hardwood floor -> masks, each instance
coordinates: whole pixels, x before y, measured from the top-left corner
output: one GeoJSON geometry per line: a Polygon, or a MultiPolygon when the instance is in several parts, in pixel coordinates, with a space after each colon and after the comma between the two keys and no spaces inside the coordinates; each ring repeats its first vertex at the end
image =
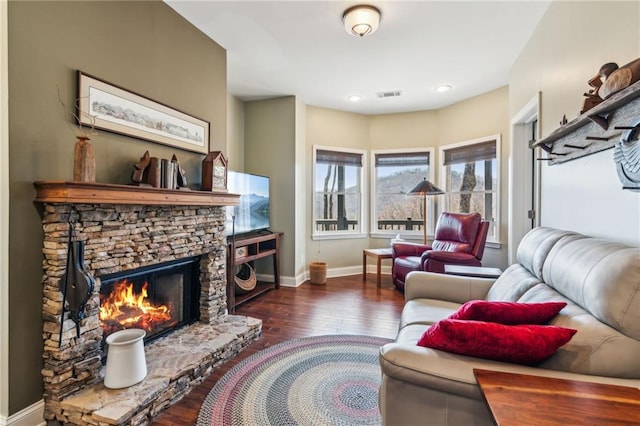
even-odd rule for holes
{"type": "Polygon", "coordinates": [[[300,337],[329,334],[355,334],[394,338],[398,327],[400,313],[404,302],[404,296],[392,286],[390,276],[383,276],[381,289],[377,288],[374,275],[370,274],[368,280],[363,283],[361,275],[335,278],[329,278],[326,285],[312,285],[307,282],[296,288],[281,287],[238,307],[235,313],[262,319],[262,335],[239,354],[216,370],[212,375],[180,401],[160,414],[151,424],[156,426],[195,425],[201,405],[211,389],[224,373],[239,362],[251,355],[277,343],[300,337]]]}

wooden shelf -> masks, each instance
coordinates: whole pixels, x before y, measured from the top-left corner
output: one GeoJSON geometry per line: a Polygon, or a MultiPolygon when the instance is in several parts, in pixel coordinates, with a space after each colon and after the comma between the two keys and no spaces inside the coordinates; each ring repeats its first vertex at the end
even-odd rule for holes
{"type": "Polygon", "coordinates": [[[225,192],[212,192],[192,190],[171,190],[158,188],[128,185],[66,181],[37,181],[33,183],[36,190],[36,196],[34,201],[44,203],[79,204],[83,203],[92,204],[117,204],[140,205],[180,205],[203,206],[235,206],[239,204],[239,195],[225,192]]]}
{"type": "Polygon", "coordinates": [[[539,147],[548,153],[550,164],[557,164],[582,157],[591,154],[612,148],[619,139],[625,130],[637,125],[640,118],[640,80],[630,86],[616,93],[609,98],[554,131],[548,136],[530,145],[531,148],[539,147]]]}
{"type": "Polygon", "coordinates": [[[269,282],[257,281],[255,289],[248,293],[242,294],[235,294],[234,296],[235,300],[234,305],[234,311],[236,306],[241,305],[241,304],[259,296],[273,289],[277,288],[273,282],[269,282]]]}
{"type": "Polygon", "coordinates": [[[227,304],[228,312],[233,314],[237,306],[258,296],[266,292],[280,287],[279,256],[280,239],[283,233],[273,232],[241,236],[234,238],[230,238],[227,245],[227,304]],[[244,294],[236,294],[235,289],[235,266],[246,263],[250,263],[258,259],[267,257],[272,257],[273,267],[274,282],[265,282],[258,281],[255,288],[249,292],[244,294]],[[238,249],[243,249],[244,255],[238,255],[238,249]]]}

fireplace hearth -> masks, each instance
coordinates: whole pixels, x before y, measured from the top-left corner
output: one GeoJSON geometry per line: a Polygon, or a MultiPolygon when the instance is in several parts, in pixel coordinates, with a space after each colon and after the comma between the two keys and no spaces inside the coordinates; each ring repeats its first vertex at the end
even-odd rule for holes
{"type": "MultiPolygon", "coordinates": [[[[64,192],[53,191],[49,202],[45,183],[37,183],[37,201],[44,203],[42,214],[44,237],[43,315],[44,363],[42,371],[44,387],[45,419],[49,424],[104,425],[145,425],[163,409],[176,402],[210,374],[216,366],[231,358],[260,334],[261,320],[228,315],[226,307],[226,235],[224,230],[225,212],[219,196],[212,193],[210,205],[203,194],[184,194],[180,191],[145,190],[144,197],[154,197],[150,205],[133,204],[134,196],[109,204],[87,203],[83,197],[113,197],[116,188],[118,194],[127,192],[116,185],[106,185],[103,193],[99,184],[85,185],[70,182],[67,189],[81,192],[79,197],[66,202],[58,197],[64,192]],[[123,327],[144,328],[149,312],[147,304],[158,311],[168,313],[169,319],[152,328],[155,340],[144,343],[149,374],[143,381],[129,388],[116,390],[104,388],[103,344],[106,326],[109,333],[123,327]],[[78,338],[75,325],[68,314],[61,320],[62,298],[60,279],[65,269],[70,228],[74,230],[73,238],[85,242],[85,268],[96,280],[95,289],[88,299],[78,338]],[[100,310],[109,300],[115,304],[114,291],[137,298],[141,305],[132,306],[120,303],[114,312],[126,313],[125,325],[115,320],[100,320],[100,310]],[[193,203],[198,205],[171,205],[171,197],[193,203]]],[[[52,189],[62,184],[54,181],[52,189]]]]}

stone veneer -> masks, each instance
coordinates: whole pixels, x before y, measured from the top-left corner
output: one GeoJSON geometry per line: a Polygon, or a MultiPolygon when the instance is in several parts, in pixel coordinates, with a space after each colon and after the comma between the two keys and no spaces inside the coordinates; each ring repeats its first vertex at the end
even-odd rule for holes
{"type": "Polygon", "coordinates": [[[117,204],[44,204],[43,220],[44,238],[43,314],[44,366],[42,371],[44,382],[45,420],[51,423],[60,422],[85,425],[122,424],[145,424],[163,408],[178,400],[210,374],[213,367],[234,355],[260,334],[261,321],[250,318],[226,316],[226,239],[224,231],[225,212],[223,207],[121,205],[117,204]],[[100,275],[128,270],[191,256],[200,256],[200,322],[156,341],[145,347],[150,372],[145,380],[127,390],[112,390],[104,388],[101,342],[103,334],[98,316],[100,275]],[[75,325],[66,312],[60,336],[62,303],[60,279],[65,271],[70,223],[74,226],[74,239],[85,241],[85,264],[87,271],[96,278],[96,286],[88,302],[78,339],[75,325]],[[180,345],[191,354],[178,364],[160,359],[173,351],[162,348],[174,344],[180,345]],[[100,404],[92,403],[91,395],[99,395],[100,404]],[[131,392],[141,394],[141,398],[131,398],[131,392]],[[129,402],[123,408],[123,398],[129,402]]]}

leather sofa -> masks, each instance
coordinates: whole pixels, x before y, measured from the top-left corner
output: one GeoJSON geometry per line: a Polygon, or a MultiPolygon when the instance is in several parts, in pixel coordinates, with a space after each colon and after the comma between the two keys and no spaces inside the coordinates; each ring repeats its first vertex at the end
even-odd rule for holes
{"type": "Polygon", "coordinates": [[[407,243],[392,243],[392,280],[395,286],[400,290],[404,289],[405,278],[408,273],[417,270],[432,272],[444,273],[444,265],[451,264],[470,266],[481,266],[481,260],[483,256],[489,225],[489,221],[482,221],[479,213],[459,213],[443,212],[439,217],[436,226],[434,240],[431,245],[407,243]]]}
{"type": "Polygon", "coordinates": [[[473,374],[474,368],[640,387],[640,248],[552,228],[538,227],[526,234],[517,248],[517,263],[508,267],[497,280],[421,272],[412,272],[406,277],[405,302],[396,339],[381,348],[379,359],[382,371],[382,380],[379,395],[379,406],[384,425],[492,425],[492,419],[482,397],[473,374]],[[533,367],[460,355],[415,345],[423,332],[433,324],[455,312],[464,302],[477,299],[520,302],[560,301],[568,303],[549,324],[578,330],[569,342],[561,347],[549,358],[533,367]]]}

